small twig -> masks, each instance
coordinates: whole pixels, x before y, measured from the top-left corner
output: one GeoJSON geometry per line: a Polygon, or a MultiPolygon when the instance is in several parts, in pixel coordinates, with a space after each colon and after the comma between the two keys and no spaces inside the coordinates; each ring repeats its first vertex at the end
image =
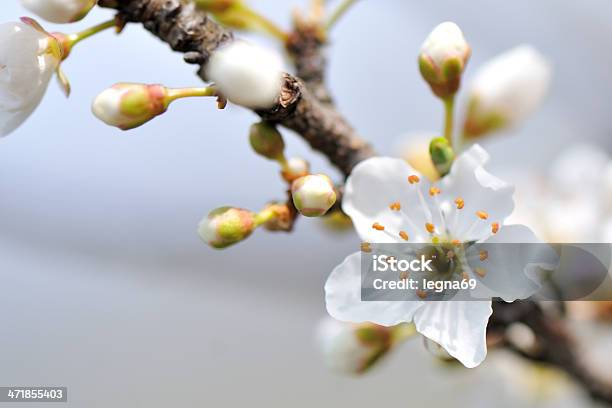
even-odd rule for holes
{"type": "Polygon", "coordinates": [[[336,23],[341,19],[356,2],[358,0],[342,0],[342,3],[331,13],[329,18],[325,26],[327,31],[331,30],[336,23]]]}

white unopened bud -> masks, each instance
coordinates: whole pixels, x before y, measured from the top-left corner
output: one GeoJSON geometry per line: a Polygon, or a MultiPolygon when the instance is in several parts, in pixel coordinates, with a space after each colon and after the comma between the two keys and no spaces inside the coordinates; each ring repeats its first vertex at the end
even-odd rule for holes
{"type": "Polygon", "coordinates": [[[310,174],[310,166],[309,162],[301,158],[294,157],[289,159],[288,159],[283,169],[282,174],[283,178],[289,182],[292,182],[297,179],[304,176],[310,174]]]}
{"type": "Polygon", "coordinates": [[[252,109],[266,109],[274,106],[277,102],[281,91],[283,66],[280,56],[272,52],[243,41],[236,41],[215,51],[212,55],[206,69],[206,74],[209,80],[213,82],[223,96],[233,103],[252,109]]]}
{"type": "Polygon", "coordinates": [[[107,124],[125,130],[131,129],[142,125],[150,120],[166,111],[168,106],[167,89],[160,85],[152,85],[119,83],[104,91],[96,97],[92,105],[92,111],[95,116],[107,124]]]}
{"type": "Polygon", "coordinates": [[[454,95],[457,91],[460,85],[462,75],[471,55],[471,49],[469,45],[466,41],[460,28],[454,22],[444,22],[439,25],[432,31],[423,44],[421,50],[419,57],[419,66],[422,76],[428,83],[436,95],[442,98],[454,95]]]}
{"type": "Polygon", "coordinates": [[[328,176],[320,174],[304,176],[298,179],[293,182],[291,189],[294,205],[302,215],[309,217],[318,217],[324,215],[334,204],[336,200],[336,193],[332,182],[328,176]]]}
{"type": "Polygon", "coordinates": [[[50,22],[59,24],[75,22],[85,17],[94,6],[98,0],[21,0],[22,5],[27,9],[38,16],[50,22]]]}
{"type": "Polygon", "coordinates": [[[464,133],[466,137],[476,137],[517,124],[535,111],[541,104],[549,88],[553,71],[547,60],[534,48],[528,45],[522,45],[496,57],[483,66],[477,73],[470,91],[468,111],[464,122],[464,133]]]}
{"type": "Polygon", "coordinates": [[[220,207],[210,212],[200,223],[198,232],[202,240],[212,247],[218,249],[222,249],[237,243],[247,238],[253,232],[256,227],[255,219],[256,215],[250,211],[242,209],[230,207],[220,207]]]}
{"type": "Polygon", "coordinates": [[[326,362],[330,369],[337,372],[347,374],[360,374],[366,371],[392,348],[392,336],[389,328],[369,323],[356,324],[341,322],[331,318],[325,318],[319,325],[317,332],[317,340],[326,362]]]}

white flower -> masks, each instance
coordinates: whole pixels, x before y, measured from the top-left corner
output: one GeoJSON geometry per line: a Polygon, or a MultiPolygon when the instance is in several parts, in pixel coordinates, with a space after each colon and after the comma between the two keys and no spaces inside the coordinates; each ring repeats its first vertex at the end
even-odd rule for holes
{"type": "Polygon", "coordinates": [[[160,85],[147,85],[141,84],[119,83],[105,90],[96,97],[92,105],[92,111],[95,116],[107,124],[125,130],[131,129],[140,126],[166,111],[169,103],[166,88],[160,85]]]}
{"type": "Polygon", "coordinates": [[[98,0],[20,0],[24,7],[38,16],[50,22],[62,24],[74,22],[79,20],[86,16],[89,11],[93,8],[98,0]]]}
{"type": "Polygon", "coordinates": [[[31,25],[23,22],[0,23],[0,88],[0,136],[6,136],[23,123],[41,102],[53,74],[58,68],[61,61],[61,53],[59,43],[55,38],[31,25]]]}
{"type": "MultiPolygon", "coordinates": [[[[527,227],[520,225],[503,225],[504,221],[513,211],[513,188],[486,171],[483,166],[488,160],[488,154],[476,144],[456,159],[448,175],[436,183],[430,183],[402,160],[387,158],[373,158],[358,164],[348,179],[343,200],[343,209],[351,217],[361,239],[370,243],[397,243],[401,242],[462,244],[473,241],[483,243],[534,243],[539,241],[527,227]]],[[[486,325],[492,312],[490,296],[498,296],[508,302],[530,296],[539,288],[530,273],[536,267],[551,267],[556,260],[553,250],[537,251],[529,257],[520,256],[497,245],[488,256],[486,272],[465,263],[461,265],[463,273],[480,282],[476,298],[485,300],[461,301],[426,301],[427,293],[420,293],[409,301],[361,301],[361,253],[352,254],[332,272],[325,286],[327,310],[335,318],[343,321],[360,322],[367,321],[386,326],[413,321],[418,332],[440,345],[452,356],[468,367],[476,367],[486,356],[486,325]]],[[[470,259],[469,248],[467,244],[466,257],[470,259]]]]}
{"type": "Polygon", "coordinates": [[[534,48],[528,45],[523,45],[512,49],[496,57],[480,68],[476,75],[470,91],[469,104],[464,130],[468,137],[474,137],[506,127],[512,126],[523,120],[535,111],[541,104],[548,91],[552,75],[552,69],[547,60],[534,48]]]}
{"type": "Polygon", "coordinates": [[[612,162],[604,150],[597,146],[582,143],[569,146],[551,162],[547,174],[534,174],[534,170],[528,174],[516,175],[518,191],[517,200],[518,209],[512,217],[519,222],[528,222],[530,226],[537,226],[536,230],[550,242],[583,243],[610,242],[610,234],[606,227],[612,219],[612,162]]]}
{"type": "Polygon", "coordinates": [[[454,22],[445,22],[438,25],[429,35],[423,44],[421,50],[419,57],[419,68],[424,79],[428,82],[431,87],[433,92],[439,97],[444,98],[455,94],[459,87],[462,74],[468,62],[471,55],[471,49],[459,27],[454,22]]]}
{"type": "Polygon", "coordinates": [[[392,346],[392,337],[390,329],[372,324],[364,324],[360,325],[343,322],[327,317],[322,320],[317,329],[317,342],[324,356],[326,364],[334,371],[347,374],[357,374],[362,373],[372,366],[374,362],[384,355],[392,346]]]}
{"type": "Polygon", "coordinates": [[[332,182],[327,175],[320,174],[315,175],[308,175],[295,180],[292,184],[291,191],[294,204],[296,208],[303,215],[309,217],[316,217],[324,215],[334,204],[336,200],[336,193],[332,182]]]}
{"type": "Polygon", "coordinates": [[[264,109],[272,107],[277,101],[281,91],[283,67],[282,60],[277,54],[243,41],[235,41],[230,44],[221,48],[213,53],[207,66],[206,73],[209,80],[213,82],[227,99],[235,104],[254,109],[264,109]]]}

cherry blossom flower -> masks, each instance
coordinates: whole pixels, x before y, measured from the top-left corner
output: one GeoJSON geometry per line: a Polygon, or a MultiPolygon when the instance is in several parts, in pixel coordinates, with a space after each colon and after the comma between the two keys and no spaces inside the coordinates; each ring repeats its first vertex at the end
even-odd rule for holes
{"type": "MultiPolygon", "coordinates": [[[[382,157],[369,159],[357,165],[347,180],[342,209],[350,216],[361,239],[367,243],[428,243],[462,245],[469,249],[469,243],[538,243],[539,241],[530,229],[522,225],[505,225],[504,221],[513,211],[513,187],[487,172],[483,167],[488,160],[488,155],[479,145],[474,145],[456,159],[448,175],[435,183],[429,182],[403,160],[382,157]]],[[[413,321],[418,332],[440,345],[452,356],[468,367],[475,367],[483,361],[486,355],[486,326],[492,311],[490,298],[494,296],[509,302],[531,296],[539,287],[533,268],[551,268],[557,262],[553,251],[543,250],[525,257],[497,246],[497,250],[488,255],[488,267],[482,271],[463,263],[461,272],[480,282],[475,298],[479,300],[427,301],[427,293],[417,293],[409,301],[363,301],[361,297],[361,254],[357,253],[350,255],[331,274],[325,286],[327,309],[331,316],[341,321],[368,322],[389,326],[413,321]]]]}
{"type": "Polygon", "coordinates": [[[19,126],[27,119],[40,103],[45,93],[54,72],[58,71],[62,57],[61,46],[57,39],[44,31],[32,20],[23,18],[23,22],[12,22],[0,24],[0,77],[0,136],[6,136],[19,126]]]}

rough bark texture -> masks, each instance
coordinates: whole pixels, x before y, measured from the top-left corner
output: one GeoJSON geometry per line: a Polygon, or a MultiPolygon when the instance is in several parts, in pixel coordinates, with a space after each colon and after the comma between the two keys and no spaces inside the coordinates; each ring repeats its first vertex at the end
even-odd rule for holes
{"type": "MultiPolygon", "coordinates": [[[[327,156],[332,163],[347,176],[355,164],[375,154],[370,145],[363,141],[343,117],[330,105],[320,101],[311,93],[300,79],[286,74],[282,93],[278,104],[270,109],[256,112],[264,119],[278,123],[298,133],[315,149],[327,156]]],[[[219,47],[233,40],[233,34],[210,19],[205,12],[197,10],[193,4],[184,0],[100,0],[98,5],[117,9],[120,17],[123,21],[141,23],[145,28],[165,42],[174,50],[184,53],[186,62],[200,65],[199,76],[206,81],[205,66],[212,52],[219,47]]],[[[309,80],[316,80],[318,75],[314,74],[309,80]]]]}

